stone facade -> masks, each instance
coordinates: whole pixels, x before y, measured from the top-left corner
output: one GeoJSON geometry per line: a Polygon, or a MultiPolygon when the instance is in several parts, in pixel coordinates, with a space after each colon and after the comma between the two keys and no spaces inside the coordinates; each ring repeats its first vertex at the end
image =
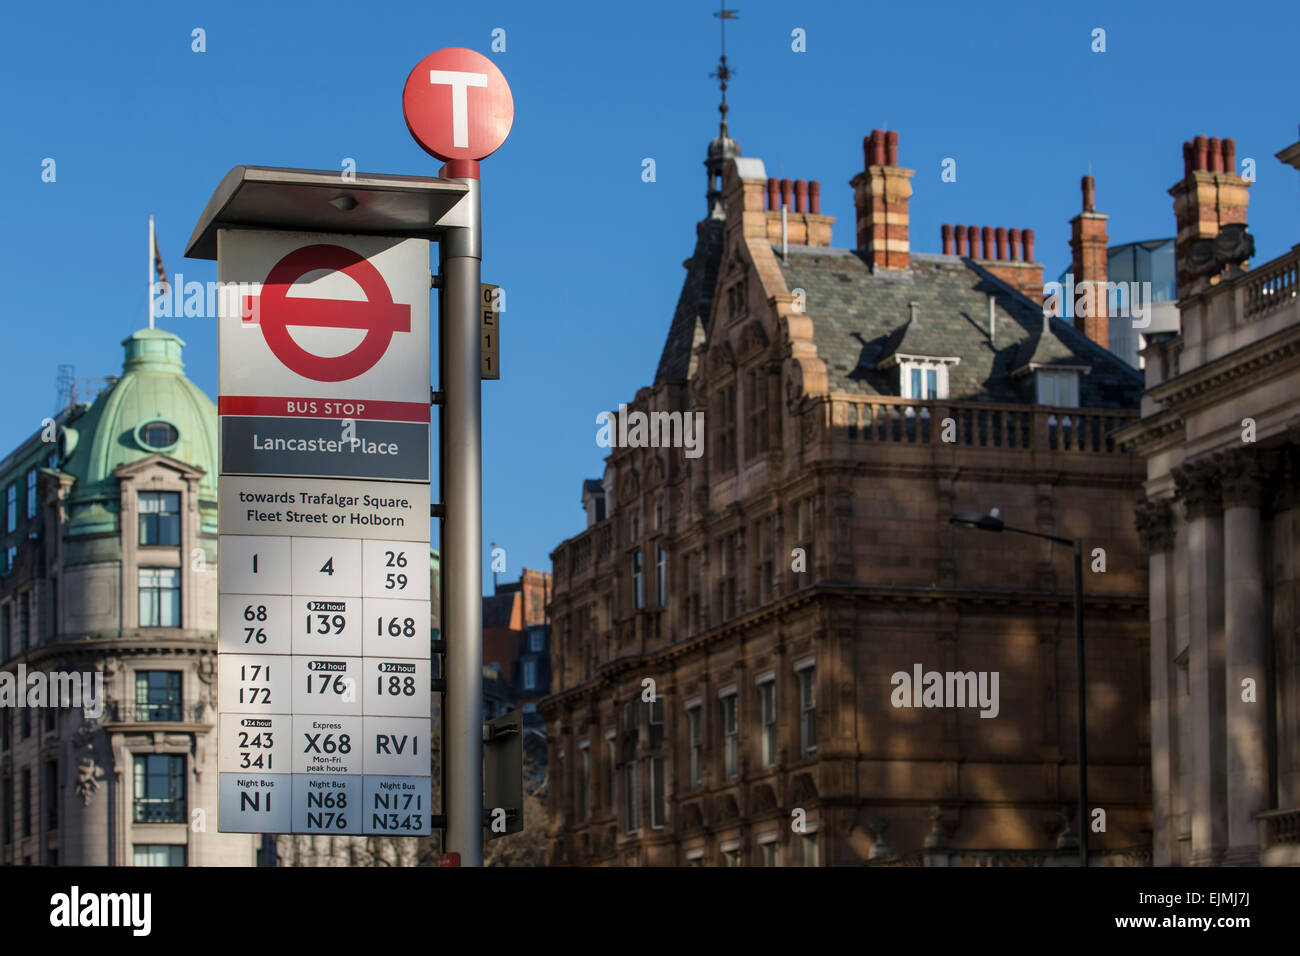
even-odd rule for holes
{"type": "MultiPolygon", "coordinates": [[[[1296,297],[1300,247],[1249,271],[1241,247],[1218,260],[1196,256],[1195,241],[1216,238],[1225,226],[1245,223],[1246,183],[1231,173],[1231,140],[1199,138],[1184,146],[1184,178],[1171,189],[1179,228],[1180,333],[1161,336],[1145,350],[1147,386],[1140,423],[1120,434],[1147,459],[1146,497],[1136,515],[1150,555],[1151,712],[1154,861],[1157,865],[1300,864],[1300,530],[1300,304],[1296,297]]],[[[1300,143],[1278,155],[1293,165],[1300,163],[1300,143]]]]}
{"type": "Polygon", "coordinates": [[[612,447],[603,481],[583,483],[589,527],[553,551],[553,693],[540,705],[549,730],[552,861],[558,864],[697,865],[841,865],[867,862],[1077,862],[1069,807],[1077,798],[1074,645],[1068,548],[956,529],[948,521],[956,511],[999,507],[1009,524],[1084,541],[1088,656],[1091,806],[1105,810],[1106,829],[1090,837],[1096,863],[1140,861],[1150,837],[1146,574],[1132,519],[1142,462],[1113,438],[1135,418],[1141,379],[1079,331],[1042,315],[1042,305],[968,256],[913,252],[906,232],[910,171],[896,169],[898,136],[876,132],[865,143],[866,170],[854,180],[859,250],[830,249],[830,217],[820,216],[782,256],[780,187],[734,145],[709,152],[709,171],[721,175],[723,205],[710,204],[653,387],[640,389],[627,412],[704,414],[702,455],[681,447],[612,447]],[[972,707],[896,707],[893,677],[920,664],[926,671],[999,673],[1001,709],[991,720],[972,707]],[[1078,376],[1079,408],[1047,408],[1034,400],[1036,375],[1054,369],[1078,376]],[[907,395],[910,385],[942,367],[937,394],[907,395]]]}

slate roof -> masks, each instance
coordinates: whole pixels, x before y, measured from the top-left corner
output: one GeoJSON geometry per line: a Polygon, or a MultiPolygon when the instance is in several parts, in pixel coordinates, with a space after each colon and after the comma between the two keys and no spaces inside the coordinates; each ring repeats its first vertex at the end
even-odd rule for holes
{"type": "Polygon", "coordinates": [[[515,601],[515,592],[487,596],[483,597],[482,610],[482,627],[486,628],[493,627],[506,628],[510,627],[515,601]]]}
{"type": "Polygon", "coordinates": [[[860,394],[899,395],[897,370],[880,370],[876,367],[905,331],[908,353],[960,358],[960,363],[949,368],[949,396],[955,400],[1021,403],[1033,401],[1028,383],[1011,375],[1023,359],[1022,348],[1044,348],[1052,362],[1090,367],[1079,383],[1082,407],[1137,407],[1144,386],[1143,375],[1060,319],[1050,319],[1051,336],[1040,342],[1042,307],[973,262],[954,256],[912,253],[910,272],[874,274],[856,251],[792,246],[782,270],[788,289],[803,288],[818,354],[827,365],[831,390],[860,394]],[[987,295],[995,296],[996,342],[989,341],[987,295]],[[918,327],[905,330],[911,301],[918,302],[918,327]]]}
{"type": "Polygon", "coordinates": [[[682,289],[654,379],[656,386],[666,381],[687,381],[692,371],[692,361],[695,346],[704,340],[721,257],[724,220],[711,217],[697,224],[697,243],[690,259],[682,289]]]}

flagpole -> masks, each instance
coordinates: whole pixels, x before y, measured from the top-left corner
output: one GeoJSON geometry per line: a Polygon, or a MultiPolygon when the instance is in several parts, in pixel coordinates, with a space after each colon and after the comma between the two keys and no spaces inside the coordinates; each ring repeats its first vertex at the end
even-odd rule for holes
{"type": "Polygon", "coordinates": [[[152,289],[155,273],[154,253],[155,247],[155,238],[154,217],[150,214],[149,221],[148,282],[147,286],[148,298],[148,312],[149,328],[154,329],[153,300],[152,289]]]}

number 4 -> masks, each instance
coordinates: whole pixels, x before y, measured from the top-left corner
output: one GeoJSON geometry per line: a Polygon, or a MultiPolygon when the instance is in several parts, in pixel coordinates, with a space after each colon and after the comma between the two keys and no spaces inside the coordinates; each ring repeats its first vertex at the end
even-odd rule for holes
{"type": "Polygon", "coordinates": [[[322,567],[320,570],[321,572],[332,576],[334,572],[332,561],[332,557],[330,557],[322,567]]]}

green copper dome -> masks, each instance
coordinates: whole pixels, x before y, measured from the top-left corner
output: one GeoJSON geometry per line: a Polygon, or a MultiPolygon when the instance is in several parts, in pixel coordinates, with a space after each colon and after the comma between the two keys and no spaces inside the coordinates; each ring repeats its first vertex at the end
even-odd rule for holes
{"type": "Polygon", "coordinates": [[[77,479],[70,498],[69,533],[88,534],[116,531],[119,494],[114,469],[160,453],[207,472],[199,484],[205,526],[211,523],[215,532],[218,459],[217,409],[211,400],[184,375],[182,352],[185,343],[177,336],[161,329],[144,329],[123,340],[125,355],[122,377],[98,396],[88,411],[61,431],[61,470],[77,479]]]}

